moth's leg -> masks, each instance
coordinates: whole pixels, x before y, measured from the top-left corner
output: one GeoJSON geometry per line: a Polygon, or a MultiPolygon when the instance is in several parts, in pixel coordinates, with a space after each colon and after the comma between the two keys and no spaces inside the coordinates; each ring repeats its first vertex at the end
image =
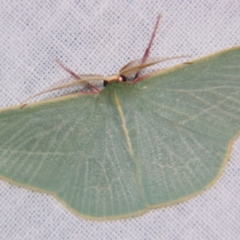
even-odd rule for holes
{"type": "MultiPolygon", "coordinates": [[[[77,74],[72,71],[72,70],[65,66],[58,60],[55,61],[66,71],[73,77],[77,80],[81,80],[81,77],[77,74]]],[[[94,92],[98,92],[97,93],[101,91],[96,87],[86,81],[87,82],[81,82],[84,84],[88,87],[94,92]]]]}

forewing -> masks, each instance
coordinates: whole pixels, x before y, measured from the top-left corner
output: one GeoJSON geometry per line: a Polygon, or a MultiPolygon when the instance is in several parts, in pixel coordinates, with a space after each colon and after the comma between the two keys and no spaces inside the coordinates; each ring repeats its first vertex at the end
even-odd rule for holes
{"type": "Polygon", "coordinates": [[[175,70],[145,80],[135,85],[139,88],[135,95],[139,96],[135,109],[142,109],[142,111],[135,111],[136,147],[144,194],[150,206],[161,206],[180,201],[196,194],[214,183],[221,173],[229,158],[232,148],[234,138],[240,131],[240,48],[235,48],[201,60],[189,65],[185,65],[175,70]]]}
{"type": "Polygon", "coordinates": [[[51,102],[34,106],[27,106],[22,109],[14,109],[1,112],[0,117],[0,175],[5,179],[21,185],[53,194],[75,212],[85,217],[100,218],[115,218],[122,215],[127,215],[144,209],[144,205],[141,199],[134,174],[135,168],[129,154],[126,150],[126,144],[113,102],[105,94],[96,96],[90,95],[72,98],[68,100],[51,102]]]}

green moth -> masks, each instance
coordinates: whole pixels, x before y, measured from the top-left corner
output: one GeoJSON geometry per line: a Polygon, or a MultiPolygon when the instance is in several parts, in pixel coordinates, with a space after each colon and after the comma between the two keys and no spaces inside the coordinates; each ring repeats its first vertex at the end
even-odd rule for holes
{"type": "Polygon", "coordinates": [[[211,185],[219,178],[227,162],[232,149],[233,142],[240,134],[240,47],[235,47],[195,61],[190,64],[185,64],[153,74],[134,84],[116,82],[109,84],[100,93],[65,97],[26,106],[25,108],[13,107],[0,111],[0,174],[1,178],[15,184],[51,194],[75,213],[87,218],[98,219],[116,219],[140,214],[152,208],[166,206],[180,202],[198,194],[211,185]]]}
{"type": "Polygon", "coordinates": [[[232,151],[233,141],[240,135],[240,47],[235,47],[195,61],[190,64],[185,64],[142,77],[137,76],[142,67],[150,66],[161,61],[180,57],[150,60],[148,56],[160,19],[159,15],[148,46],[141,61],[132,61],[124,66],[118,74],[106,78],[98,75],[89,75],[82,78],[60,63],[63,68],[71,74],[76,81],[41,92],[40,94],[81,83],[91,89],[91,94],[72,95],[25,106],[25,104],[0,111],[0,178],[24,187],[48,193],[54,196],[73,212],[86,218],[97,219],[115,219],[138,215],[152,208],[166,206],[186,200],[196,195],[212,185],[220,176],[232,151]],[[89,80],[104,80],[105,88],[101,91],[89,82],[89,80]],[[126,76],[136,74],[132,83],[126,82],[126,76]]]}

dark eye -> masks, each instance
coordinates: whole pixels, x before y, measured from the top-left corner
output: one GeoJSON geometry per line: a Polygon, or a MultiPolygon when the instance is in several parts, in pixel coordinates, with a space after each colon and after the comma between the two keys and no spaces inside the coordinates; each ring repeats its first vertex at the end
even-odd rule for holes
{"type": "Polygon", "coordinates": [[[104,80],[103,82],[103,86],[106,87],[108,85],[108,81],[104,80]]]}
{"type": "Polygon", "coordinates": [[[122,82],[126,82],[127,80],[125,76],[124,75],[120,75],[119,77],[119,81],[122,82]]]}

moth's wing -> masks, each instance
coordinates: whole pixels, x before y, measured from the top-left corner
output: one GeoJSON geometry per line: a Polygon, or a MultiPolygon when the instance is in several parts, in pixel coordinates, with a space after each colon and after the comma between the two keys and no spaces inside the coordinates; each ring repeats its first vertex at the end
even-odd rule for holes
{"type": "Polygon", "coordinates": [[[113,218],[130,215],[134,212],[142,211],[145,207],[141,197],[134,171],[134,164],[129,153],[126,148],[126,140],[119,121],[120,119],[114,103],[113,91],[105,94],[80,96],[58,101],[52,101],[34,105],[29,105],[22,109],[15,108],[8,111],[0,112],[0,177],[30,188],[37,189],[52,194],[76,213],[89,218],[113,218]]]}
{"type": "Polygon", "coordinates": [[[133,137],[137,138],[138,159],[140,168],[142,184],[144,186],[143,195],[147,196],[146,201],[149,205],[162,206],[189,198],[193,196],[214,184],[221,175],[230,157],[235,139],[240,133],[240,47],[215,54],[195,61],[191,64],[183,65],[145,79],[134,85],[137,93],[133,95],[138,97],[138,103],[132,111],[135,115],[135,130],[133,137]],[[141,113],[134,109],[142,109],[141,113]]]}

